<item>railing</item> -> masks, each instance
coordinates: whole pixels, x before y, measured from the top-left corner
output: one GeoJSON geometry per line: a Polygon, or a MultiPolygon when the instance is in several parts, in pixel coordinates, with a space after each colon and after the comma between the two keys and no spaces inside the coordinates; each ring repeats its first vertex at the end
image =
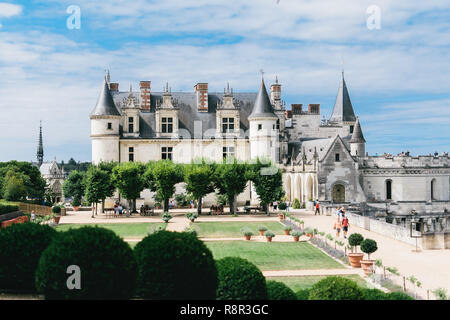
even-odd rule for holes
{"type": "Polygon", "coordinates": [[[52,208],[47,206],[43,206],[35,204],[25,203],[18,203],[19,209],[19,210],[27,213],[31,213],[33,210],[35,214],[40,215],[51,215],[52,213],[52,208]]]}

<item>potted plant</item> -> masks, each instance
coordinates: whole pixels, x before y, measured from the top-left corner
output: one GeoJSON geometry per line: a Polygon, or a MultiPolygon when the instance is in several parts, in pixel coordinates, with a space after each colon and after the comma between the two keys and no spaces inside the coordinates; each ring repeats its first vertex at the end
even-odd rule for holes
{"type": "Polygon", "coordinates": [[[78,211],[79,209],[80,204],[81,206],[81,201],[78,197],[74,197],[74,198],[71,204],[72,204],[72,206],[74,210],[74,211],[78,211]]]}
{"type": "Polygon", "coordinates": [[[375,241],[371,239],[364,239],[360,244],[361,251],[362,251],[368,255],[368,259],[366,260],[361,260],[360,262],[363,268],[364,272],[367,276],[373,272],[373,268],[374,260],[370,260],[370,254],[375,252],[378,249],[376,241],[375,241]]]}
{"type": "Polygon", "coordinates": [[[299,237],[303,235],[304,233],[300,231],[296,230],[294,232],[293,230],[290,234],[293,238],[294,242],[298,242],[299,241],[299,237]]]}
{"type": "Polygon", "coordinates": [[[250,229],[245,227],[246,228],[242,228],[241,231],[243,234],[245,238],[245,240],[250,240],[252,235],[253,235],[253,233],[250,229]]]}
{"type": "Polygon", "coordinates": [[[60,218],[61,208],[57,205],[56,205],[52,207],[52,217],[55,224],[59,224],[60,218]]]}
{"type": "Polygon", "coordinates": [[[172,215],[167,212],[165,212],[162,216],[162,220],[166,223],[167,223],[172,219],[172,215]]]}
{"type": "Polygon", "coordinates": [[[268,230],[264,232],[264,236],[266,237],[267,242],[271,242],[273,237],[275,237],[275,235],[272,231],[268,230]]]}
{"type": "Polygon", "coordinates": [[[358,233],[354,233],[349,236],[348,241],[349,244],[352,248],[352,253],[348,253],[349,261],[350,263],[353,268],[360,268],[361,266],[361,262],[360,262],[363,258],[364,253],[358,253],[357,250],[357,246],[359,246],[364,239],[362,235],[358,233]]]}
{"type": "Polygon", "coordinates": [[[281,222],[282,221],[285,219],[285,212],[280,212],[279,214],[278,212],[278,216],[281,222]]]}
{"type": "Polygon", "coordinates": [[[193,213],[189,212],[186,215],[187,219],[188,218],[193,224],[198,217],[198,214],[197,213],[193,213]]]}
{"type": "Polygon", "coordinates": [[[312,238],[313,236],[313,230],[310,228],[305,228],[304,231],[307,237],[308,237],[312,238]]]}
{"type": "Polygon", "coordinates": [[[259,226],[258,229],[259,232],[261,236],[264,236],[264,232],[268,230],[267,227],[263,226],[259,226]]]}
{"type": "Polygon", "coordinates": [[[284,229],[285,235],[289,235],[292,229],[292,227],[290,226],[285,226],[284,229]]]}

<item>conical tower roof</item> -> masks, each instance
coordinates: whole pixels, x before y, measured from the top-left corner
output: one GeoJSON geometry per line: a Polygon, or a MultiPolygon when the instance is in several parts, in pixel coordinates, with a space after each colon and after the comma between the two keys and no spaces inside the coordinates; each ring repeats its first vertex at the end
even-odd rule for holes
{"type": "Polygon", "coordinates": [[[91,116],[100,116],[105,115],[120,116],[120,114],[116,107],[108,86],[106,79],[105,79],[103,83],[103,86],[97,101],[97,103],[95,107],[91,113],[91,116]]]}
{"type": "Polygon", "coordinates": [[[340,85],[333,110],[331,118],[328,120],[331,122],[343,122],[347,121],[352,122],[356,120],[356,119],[352,105],[343,74],[342,73],[342,77],[340,85]]]}
{"type": "Polygon", "coordinates": [[[262,78],[260,89],[258,93],[251,113],[248,118],[277,118],[273,110],[272,105],[265,86],[264,81],[262,78]]]}
{"type": "Polygon", "coordinates": [[[350,142],[351,143],[365,143],[366,141],[363,135],[359,120],[359,119],[357,116],[352,136],[350,142]]]}

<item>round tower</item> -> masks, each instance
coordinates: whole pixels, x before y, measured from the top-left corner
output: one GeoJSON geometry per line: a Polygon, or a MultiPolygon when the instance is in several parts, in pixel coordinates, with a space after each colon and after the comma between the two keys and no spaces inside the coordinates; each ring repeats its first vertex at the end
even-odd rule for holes
{"type": "Polygon", "coordinates": [[[352,156],[360,157],[364,157],[365,155],[365,145],[366,141],[364,138],[358,116],[356,119],[353,132],[350,142],[350,151],[352,156]]]}
{"type": "Polygon", "coordinates": [[[116,107],[108,86],[106,79],[105,80],[94,110],[90,113],[91,125],[92,159],[92,163],[97,164],[102,161],[114,161],[119,162],[119,144],[120,132],[119,130],[121,115],[116,107]]]}
{"type": "Polygon", "coordinates": [[[271,159],[273,163],[278,163],[279,142],[278,139],[277,122],[278,118],[274,111],[264,83],[264,79],[262,79],[260,89],[257,95],[253,109],[248,118],[249,124],[250,157],[253,159],[260,158],[267,158],[271,159]]]}

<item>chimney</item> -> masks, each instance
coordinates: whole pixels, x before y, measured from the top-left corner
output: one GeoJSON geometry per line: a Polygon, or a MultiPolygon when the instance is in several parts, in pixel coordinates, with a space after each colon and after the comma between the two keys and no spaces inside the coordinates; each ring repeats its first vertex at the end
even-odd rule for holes
{"type": "Polygon", "coordinates": [[[140,81],[140,91],[141,105],[141,109],[143,110],[150,111],[151,105],[150,99],[151,95],[151,81],[140,81]]]}
{"type": "Polygon", "coordinates": [[[110,83],[109,85],[110,91],[117,92],[119,91],[119,83],[110,83]]]}
{"type": "Polygon", "coordinates": [[[194,86],[194,91],[196,92],[197,100],[197,107],[199,112],[207,112],[208,110],[208,83],[199,83],[194,86]]]}
{"type": "Polygon", "coordinates": [[[308,113],[313,114],[320,114],[320,104],[308,104],[308,113]]]}
{"type": "Polygon", "coordinates": [[[292,104],[291,107],[292,113],[295,114],[301,114],[302,112],[302,104],[292,104]]]}
{"type": "Polygon", "coordinates": [[[292,111],[290,110],[286,110],[286,116],[288,119],[292,118],[292,111]]]}
{"type": "Polygon", "coordinates": [[[276,78],[276,80],[275,84],[272,84],[270,88],[271,94],[271,100],[273,104],[276,104],[276,100],[277,101],[281,100],[281,86],[282,85],[278,84],[278,78],[276,78]]]}

